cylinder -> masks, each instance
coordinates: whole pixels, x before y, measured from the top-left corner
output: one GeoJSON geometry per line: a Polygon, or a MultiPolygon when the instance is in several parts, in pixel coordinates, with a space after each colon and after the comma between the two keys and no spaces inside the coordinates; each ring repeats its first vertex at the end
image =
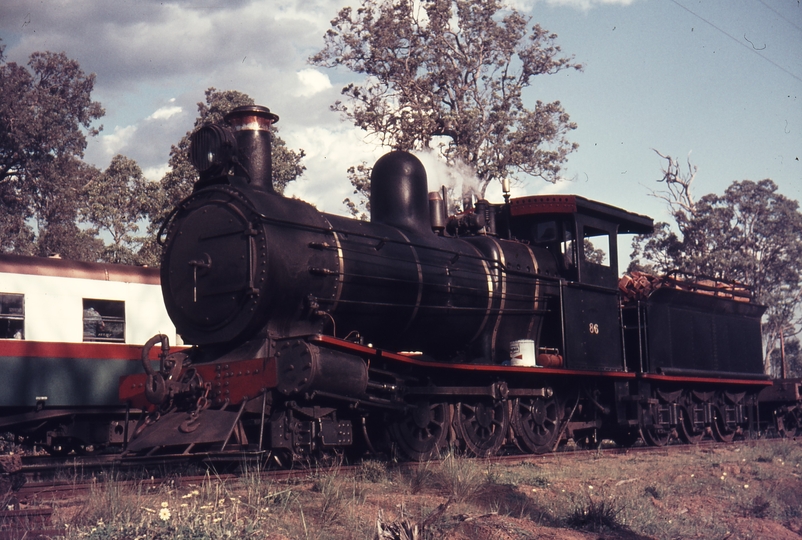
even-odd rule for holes
{"type": "Polygon", "coordinates": [[[367,366],[363,360],[356,356],[327,349],[322,349],[301,339],[286,341],[279,345],[276,355],[277,363],[277,388],[279,392],[288,395],[318,391],[346,397],[358,397],[364,395],[368,379],[367,366]]]}

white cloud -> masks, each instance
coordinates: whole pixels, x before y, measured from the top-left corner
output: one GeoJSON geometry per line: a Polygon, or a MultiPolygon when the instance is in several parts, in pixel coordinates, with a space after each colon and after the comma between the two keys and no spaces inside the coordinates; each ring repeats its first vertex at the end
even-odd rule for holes
{"type": "Polygon", "coordinates": [[[585,11],[592,9],[593,7],[607,5],[617,5],[628,6],[638,0],[509,0],[506,4],[520,11],[531,12],[534,6],[539,3],[545,3],[552,6],[563,6],[576,8],[585,11]]]}
{"type": "Polygon", "coordinates": [[[342,202],[346,197],[353,197],[353,189],[346,177],[346,170],[353,165],[357,165],[364,160],[370,165],[388,150],[364,143],[363,132],[346,124],[338,124],[331,127],[309,127],[287,133],[285,140],[291,148],[304,148],[307,153],[304,163],[307,168],[302,178],[288,185],[286,195],[295,196],[313,204],[321,211],[338,214],[345,214],[346,210],[342,202]]]}
{"type": "Polygon", "coordinates": [[[298,96],[307,97],[318,93],[333,87],[327,75],[312,68],[308,68],[297,72],[297,77],[302,87],[296,92],[298,96]]]}
{"type": "Polygon", "coordinates": [[[170,118],[175,115],[180,113],[184,110],[179,106],[170,105],[172,106],[168,106],[162,107],[157,110],[148,117],[148,119],[155,120],[165,120],[170,118]]]}
{"type": "MultiPolygon", "coordinates": [[[[322,37],[344,0],[242,0],[187,2],[180,0],[122,0],[111,7],[88,0],[61,1],[59,10],[25,0],[3,0],[0,4],[0,30],[9,60],[26,62],[29,53],[36,50],[66,51],[69,57],[78,61],[84,72],[96,74],[93,98],[103,103],[108,115],[99,121],[107,126],[99,137],[90,138],[85,156],[88,162],[104,168],[115,153],[122,153],[134,159],[154,177],[165,169],[171,146],[193,127],[195,103],[203,101],[206,88],[242,91],[281,116],[280,133],[292,149],[304,148],[309,156],[304,162],[317,179],[335,181],[348,187],[344,171],[352,162],[344,157],[354,153],[339,139],[327,158],[314,157],[328,149],[327,142],[304,131],[312,125],[334,141],[346,128],[328,106],[337,98],[328,75],[309,66],[306,59],[324,45],[322,37]],[[86,28],[92,28],[92,39],[87,39],[86,28]]],[[[345,137],[353,147],[366,147],[360,139],[345,137]]]]}
{"type": "Polygon", "coordinates": [[[0,13],[7,22],[0,25],[0,30],[12,29],[20,38],[5,53],[21,61],[33,50],[66,50],[71,58],[78,60],[84,71],[98,73],[97,86],[113,88],[121,92],[129,92],[138,85],[164,80],[168,75],[173,80],[188,76],[196,85],[200,79],[240,68],[243,63],[252,62],[264,69],[295,71],[321,40],[328,20],[341,4],[334,0],[318,0],[299,7],[296,2],[266,2],[258,0],[196,4],[178,1],[148,2],[118,2],[106,8],[90,0],[73,0],[57,10],[47,3],[39,5],[26,0],[4,0],[0,13]],[[93,29],[91,39],[87,39],[87,28],[93,29]]]}
{"type": "Polygon", "coordinates": [[[137,130],[137,125],[130,125],[123,127],[115,126],[113,133],[105,135],[101,135],[101,146],[106,158],[110,159],[121,151],[133,138],[137,130]]]}
{"type": "Polygon", "coordinates": [[[164,176],[171,168],[165,163],[157,166],[149,167],[143,169],[143,176],[147,179],[151,181],[157,181],[161,180],[164,176]]]}
{"type": "Polygon", "coordinates": [[[627,6],[632,4],[636,0],[547,0],[548,5],[552,5],[565,6],[577,8],[586,11],[598,6],[613,5],[618,5],[627,6]]]}

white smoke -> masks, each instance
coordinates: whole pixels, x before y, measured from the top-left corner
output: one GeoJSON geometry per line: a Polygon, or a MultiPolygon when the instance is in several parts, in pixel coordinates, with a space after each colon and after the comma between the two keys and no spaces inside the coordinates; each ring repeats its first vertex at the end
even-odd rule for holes
{"type": "Polygon", "coordinates": [[[443,186],[447,188],[448,206],[450,211],[454,211],[455,206],[461,208],[463,201],[473,195],[478,199],[481,192],[481,183],[471,166],[459,160],[453,164],[448,164],[442,156],[436,150],[429,149],[411,152],[422,162],[426,170],[429,192],[440,191],[443,186]]]}

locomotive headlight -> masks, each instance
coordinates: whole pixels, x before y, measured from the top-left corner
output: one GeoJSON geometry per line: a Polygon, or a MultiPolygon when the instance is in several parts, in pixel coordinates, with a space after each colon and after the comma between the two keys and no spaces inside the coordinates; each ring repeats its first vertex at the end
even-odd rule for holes
{"type": "Polygon", "coordinates": [[[223,173],[226,167],[236,155],[236,140],[230,129],[217,125],[209,125],[200,128],[191,135],[190,142],[189,158],[193,165],[202,176],[215,176],[223,173]]]}

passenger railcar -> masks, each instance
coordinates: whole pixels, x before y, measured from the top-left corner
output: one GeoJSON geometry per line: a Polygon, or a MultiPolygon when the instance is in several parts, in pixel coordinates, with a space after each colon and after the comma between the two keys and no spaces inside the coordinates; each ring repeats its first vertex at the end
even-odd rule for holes
{"type": "Polygon", "coordinates": [[[68,260],[0,254],[0,368],[4,388],[0,395],[0,432],[13,432],[22,442],[41,445],[55,454],[123,444],[126,429],[124,405],[119,402],[117,392],[120,377],[141,371],[141,347],[153,333],[163,333],[175,341],[175,329],[165,310],[160,290],[158,269],[109,264],[82,263],[68,260]]]}
{"type": "Polygon", "coordinates": [[[748,429],[764,430],[782,403],[798,411],[799,381],[791,381],[780,389],[763,374],[760,322],[763,311],[742,288],[709,280],[665,278],[644,295],[623,295],[619,287],[617,236],[652,232],[652,219],[582,197],[565,195],[521,197],[498,204],[480,201],[460,215],[447,217],[441,194],[428,192],[425,168],[407,152],[390,152],[375,164],[371,178],[371,222],[322,213],[303,201],[282,197],[272,189],[269,128],[279,118],[264,107],[241,107],[226,116],[226,124],[201,127],[192,137],[190,155],[201,176],[192,194],[175,208],[159,237],[165,247],[160,275],[167,311],[191,349],[171,354],[162,337],[153,337],[144,352],[162,342],[160,370],[122,380],[120,399],[150,411],[127,448],[132,453],[209,451],[254,449],[296,456],[332,449],[392,449],[410,459],[427,459],[453,443],[474,455],[491,455],[510,442],[525,452],[547,452],[566,439],[610,438],[627,445],[642,437],[648,444],[663,445],[674,435],[692,444],[708,433],[725,442],[748,429]]]}

